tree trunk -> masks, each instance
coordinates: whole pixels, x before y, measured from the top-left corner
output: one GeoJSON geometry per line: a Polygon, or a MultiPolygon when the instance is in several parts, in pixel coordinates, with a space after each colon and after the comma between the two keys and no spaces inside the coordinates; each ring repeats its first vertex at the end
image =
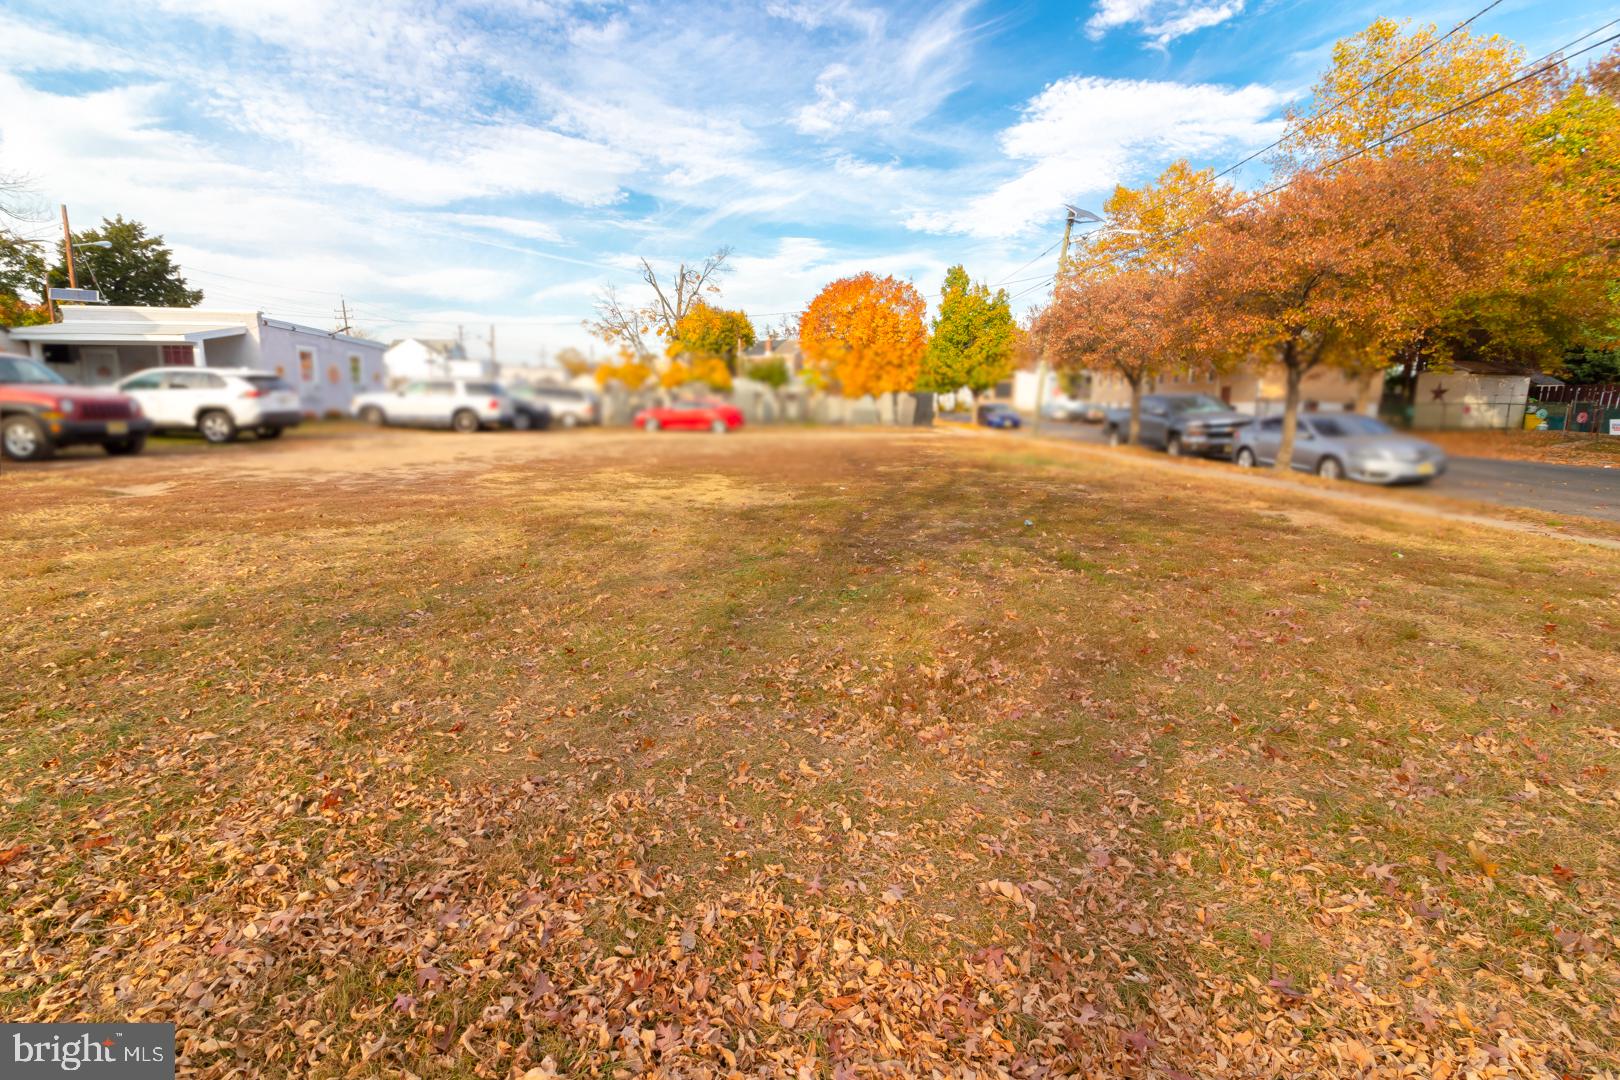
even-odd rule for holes
{"type": "Polygon", "coordinates": [[[1142,378],[1137,378],[1133,380],[1128,380],[1131,392],[1130,414],[1126,442],[1131,445],[1138,445],[1140,436],[1141,395],[1142,378]]]}
{"type": "Polygon", "coordinates": [[[1286,371],[1286,384],[1285,407],[1281,437],[1274,468],[1279,471],[1288,472],[1292,470],[1292,455],[1296,435],[1301,383],[1305,370],[1299,356],[1296,343],[1290,342],[1285,348],[1283,361],[1286,371]]]}

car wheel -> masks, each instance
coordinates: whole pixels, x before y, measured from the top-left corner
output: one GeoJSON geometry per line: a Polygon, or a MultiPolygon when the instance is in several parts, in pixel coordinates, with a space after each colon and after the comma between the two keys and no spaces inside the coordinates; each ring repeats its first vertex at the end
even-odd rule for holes
{"type": "Polygon", "coordinates": [[[1324,457],[1317,466],[1317,475],[1326,479],[1335,480],[1343,480],[1345,473],[1343,465],[1337,458],[1329,457],[1324,457]]]}
{"type": "Polygon", "coordinates": [[[716,434],[723,434],[727,433],[728,429],[724,420],[718,418],[713,420],[710,426],[710,430],[716,434]]]}
{"type": "Polygon", "coordinates": [[[367,405],[360,412],[359,417],[363,422],[375,426],[382,426],[387,420],[382,409],[374,405],[367,405]]]}
{"type": "Polygon", "coordinates": [[[54,447],[44,427],[32,417],[19,415],[6,418],[0,426],[0,444],[6,457],[21,461],[43,460],[54,454],[54,447]]]}
{"type": "Polygon", "coordinates": [[[1253,452],[1250,448],[1245,446],[1240,448],[1237,452],[1235,459],[1238,466],[1244,468],[1255,468],[1257,464],[1256,458],[1253,452]]]}
{"type": "Polygon", "coordinates": [[[564,413],[561,419],[561,426],[567,429],[575,428],[579,422],[577,415],[570,413],[564,413]]]}
{"type": "Polygon", "coordinates": [[[526,411],[520,410],[514,413],[511,426],[514,430],[521,431],[528,431],[533,429],[534,425],[532,415],[526,411]]]}
{"type": "Polygon", "coordinates": [[[480,427],[480,421],[476,413],[469,409],[456,410],[452,418],[451,425],[454,430],[461,433],[469,433],[478,431],[480,427]]]}
{"type": "Polygon", "coordinates": [[[660,423],[655,417],[647,417],[644,423],[644,430],[648,432],[657,432],[660,428],[660,423]]]}
{"type": "Polygon", "coordinates": [[[237,427],[232,417],[224,410],[210,410],[203,413],[198,419],[198,429],[208,443],[223,444],[233,441],[237,435],[237,427]]]}
{"type": "Polygon", "coordinates": [[[1111,447],[1118,447],[1122,445],[1124,441],[1120,431],[1117,427],[1109,427],[1106,431],[1107,444],[1111,447]]]}
{"type": "Polygon", "coordinates": [[[106,453],[112,456],[126,456],[139,454],[143,451],[147,437],[143,434],[116,439],[112,439],[103,443],[103,447],[106,453]]]}
{"type": "Polygon", "coordinates": [[[1174,457],[1178,457],[1182,455],[1183,450],[1182,441],[1179,435],[1172,433],[1167,436],[1165,448],[1167,455],[1174,457]]]}
{"type": "Polygon", "coordinates": [[[262,440],[267,440],[279,438],[283,433],[284,428],[277,426],[261,426],[255,430],[256,437],[262,440]]]}

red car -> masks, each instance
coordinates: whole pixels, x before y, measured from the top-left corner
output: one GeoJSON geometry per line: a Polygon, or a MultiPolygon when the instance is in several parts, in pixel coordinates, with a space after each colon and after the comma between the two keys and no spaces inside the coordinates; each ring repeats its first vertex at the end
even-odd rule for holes
{"type": "Polygon", "coordinates": [[[139,454],[153,425],[133,398],[116,391],[73,386],[45,365],[28,357],[0,353],[0,447],[5,457],[26,461],[48,459],[59,447],[92,443],[101,445],[110,455],[139,454]]]}
{"type": "Polygon", "coordinates": [[[744,421],[741,411],[728,403],[716,401],[678,401],[666,406],[654,407],[641,410],[634,418],[634,425],[647,431],[670,430],[707,430],[722,434],[740,428],[744,421]]]}

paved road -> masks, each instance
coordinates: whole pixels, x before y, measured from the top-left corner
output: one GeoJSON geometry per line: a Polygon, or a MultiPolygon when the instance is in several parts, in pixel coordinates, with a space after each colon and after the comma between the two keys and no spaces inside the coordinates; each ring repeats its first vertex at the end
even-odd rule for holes
{"type": "MultiPolygon", "coordinates": [[[[1464,457],[1452,457],[1446,474],[1420,489],[1460,499],[1468,499],[1558,514],[1573,514],[1620,522],[1620,468],[1560,465],[1464,457]]],[[[1100,426],[1043,421],[1040,434],[1099,444],[1103,443],[1100,426]]]]}

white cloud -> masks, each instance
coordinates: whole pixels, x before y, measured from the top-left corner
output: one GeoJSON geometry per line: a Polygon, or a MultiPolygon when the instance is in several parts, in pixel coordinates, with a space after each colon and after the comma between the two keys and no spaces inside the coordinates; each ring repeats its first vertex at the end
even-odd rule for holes
{"type": "Polygon", "coordinates": [[[1156,46],[1162,48],[1175,38],[1228,21],[1244,10],[1244,0],[1099,0],[1093,13],[1086,23],[1086,33],[1094,40],[1102,38],[1109,30],[1135,25],[1156,46]]]}
{"type": "Polygon", "coordinates": [[[888,123],[893,117],[887,109],[863,109],[844,96],[844,86],[852,82],[852,72],[846,64],[836,63],[825,68],[816,83],[816,101],[801,107],[795,117],[794,126],[801,133],[821,136],[830,135],[848,128],[874,126],[888,123]]]}
{"type": "Polygon", "coordinates": [[[822,67],[814,85],[815,99],[794,111],[793,125],[800,133],[826,138],[856,130],[891,127],[901,130],[933,114],[948,97],[962,86],[972,53],[971,44],[978,30],[967,21],[978,0],[961,0],[935,9],[931,15],[898,33],[882,18],[860,22],[861,35],[839,48],[840,60],[822,67]]]}
{"type": "Polygon", "coordinates": [[[1275,91],[1259,86],[1232,88],[1206,84],[1072,77],[1053,83],[1028,103],[1021,120],[1001,133],[999,141],[1006,158],[1025,163],[1021,171],[975,198],[914,213],[906,224],[913,229],[987,236],[1014,236],[1035,221],[1050,219],[1058,206],[1084,192],[1101,192],[1147,166],[1180,157],[1207,154],[1230,145],[1258,145],[1272,140],[1282,121],[1271,118],[1283,101],[1275,91]]]}
{"type": "Polygon", "coordinates": [[[766,13],[774,17],[787,20],[812,30],[840,24],[851,26],[870,36],[880,32],[885,22],[882,11],[841,0],[820,3],[771,1],[765,5],[766,13]]]}
{"type": "Polygon", "coordinates": [[[546,242],[561,243],[563,238],[556,227],[548,223],[531,219],[499,215],[463,213],[451,213],[443,216],[448,222],[472,228],[546,242]]]}

